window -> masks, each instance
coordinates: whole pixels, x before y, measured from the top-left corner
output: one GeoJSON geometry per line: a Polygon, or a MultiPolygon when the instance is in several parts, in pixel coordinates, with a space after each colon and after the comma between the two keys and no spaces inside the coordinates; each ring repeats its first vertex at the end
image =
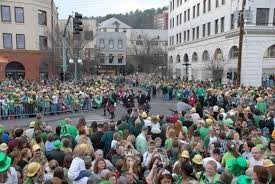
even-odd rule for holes
{"type": "Polygon", "coordinates": [[[123,44],[122,40],[118,40],[118,48],[121,49],[123,48],[123,44]]]}
{"type": "Polygon", "coordinates": [[[199,38],[199,25],[196,29],[196,34],[198,40],[199,38]]]}
{"type": "Polygon", "coordinates": [[[204,0],[203,3],[203,13],[206,13],[206,0],[204,0]]]}
{"type": "Polygon", "coordinates": [[[143,45],[143,41],[139,40],[137,40],[136,43],[136,45],[143,45]]]}
{"type": "Polygon", "coordinates": [[[265,53],[265,57],[270,58],[275,58],[275,45],[272,45],[274,46],[269,47],[266,54],[265,53]]]}
{"type": "Polygon", "coordinates": [[[112,49],[114,48],[114,41],[113,40],[109,40],[109,48],[112,49]]]}
{"type": "Polygon", "coordinates": [[[13,48],[12,39],[12,34],[10,33],[3,33],[3,47],[7,49],[12,49],[13,48]]]}
{"type": "Polygon", "coordinates": [[[231,27],[230,25],[231,30],[234,29],[234,14],[231,14],[231,27]]]}
{"type": "Polygon", "coordinates": [[[173,0],[172,6],[173,4],[173,11],[174,9],[175,1],[173,0]]]}
{"type": "Polygon", "coordinates": [[[195,13],[196,9],[196,6],[193,6],[193,17],[194,19],[196,15],[196,11],[195,13]]]}
{"type": "Polygon", "coordinates": [[[190,39],[190,30],[187,30],[187,41],[191,40],[190,39]]]}
{"type": "Polygon", "coordinates": [[[179,33],[179,43],[181,44],[182,35],[183,34],[179,33]]]}
{"type": "Polygon", "coordinates": [[[23,34],[16,34],[16,48],[19,49],[25,49],[25,35],[23,34]]]}
{"type": "Polygon", "coordinates": [[[115,32],[119,32],[119,28],[115,28],[115,32]]]}
{"type": "Polygon", "coordinates": [[[216,8],[219,7],[219,0],[216,0],[216,8]]]}
{"type": "Polygon", "coordinates": [[[179,16],[177,15],[176,21],[176,25],[180,24],[179,23],[179,16]]]}
{"type": "Polygon", "coordinates": [[[109,63],[113,63],[114,58],[113,54],[109,54],[109,63]]]}
{"type": "Polygon", "coordinates": [[[192,28],[192,40],[195,40],[195,28],[192,28]]]}
{"type": "Polygon", "coordinates": [[[197,4],[197,17],[200,16],[200,4],[197,4]]]}
{"type": "Polygon", "coordinates": [[[104,39],[100,39],[100,48],[105,48],[105,44],[104,39]]]}
{"type": "Polygon", "coordinates": [[[172,36],[172,45],[174,45],[174,36],[172,36]]]}
{"type": "Polygon", "coordinates": [[[188,14],[187,12],[188,16],[188,21],[190,21],[190,9],[188,9],[188,14]]]}
{"type": "Polygon", "coordinates": [[[203,35],[201,36],[205,37],[206,35],[206,24],[203,24],[203,35]]]}
{"type": "Polygon", "coordinates": [[[226,4],[225,3],[225,0],[222,0],[222,5],[226,4]]]}
{"type": "Polygon", "coordinates": [[[224,19],[226,18],[222,17],[221,20],[221,33],[225,32],[224,31],[224,19]]]}
{"type": "Polygon", "coordinates": [[[104,54],[100,54],[100,63],[103,64],[105,63],[105,55],[104,54]]]}
{"type": "Polygon", "coordinates": [[[170,13],[172,10],[172,0],[170,3],[170,13]]]}
{"type": "Polygon", "coordinates": [[[238,57],[238,47],[237,46],[233,46],[230,50],[229,57],[229,59],[237,59],[238,57]]]}
{"type": "Polygon", "coordinates": [[[203,53],[202,58],[203,61],[209,61],[210,59],[208,51],[205,50],[203,53]]]}
{"type": "Polygon", "coordinates": [[[184,42],[186,42],[186,31],[184,31],[184,42]]]}
{"type": "Polygon", "coordinates": [[[219,33],[218,32],[218,27],[219,29],[218,25],[218,21],[220,20],[216,19],[215,22],[215,34],[219,33]]]}
{"type": "Polygon", "coordinates": [[[118,63],[123,63],[123,58],[124,58],[122,54],[118,54],[118,63]]]}
{"type": "Polygon", "coordinates": [[[176,44],[178,44],[178,34],[176,34],[176,44]]]}
{"type": "Polygon", "coordinates": [[[7,6],[1,5],[1,13],[2,21],[5,22],[11,22],[11,17],[10,6],[7,6]]]}
{"type": "Polygon", "coordinates": [[[192,56],[192,60],[193,62],[197,62],[198,60],[198,56],[196,52],[194,52],[192,56]]]}
{"type": "Polygon", "coordinates": [[[211,34],[211,22],[208,22],[208,27],[207,25],[208,29],[208,36],[212,35],[211,34]]]}
{"type": "Polygon", "coordinates": [[[22,7],[15,7],[15,22],[20,23],[24,23],[24,8],[22,7]]]}
{"type": "Polygon", "coordinates": [[[186,11],[184,11],[184,22],[186,22],[186,11]]]}
{"type": "Polygon", "coordinates": [[[211,11],[211,0],[208,0],[208,11],[211,11]]]}
{"type": "Polygon", "coordinates": [[[269,14],[269,8],[257,8],[256,21],[256,25],[267,26],[268,26],[269,14]]]}
{"type": "Polygon", "coordinates": [[[39,10],[38,13],[38,21],[39,25],[47,25],[47,12],[45,11],[39,10]]]}
{"type": "Polygon", "coordinates": [[[275,26],[275,10],[274,8],[273,19],[273,26],[275,26]]]}
{"type": "Polygon", "coordinates": [[[48,41],[46,36],[39,36],[39,44],[40,50],[47,50],[48,48],[48,41]]]}
{"type": "Polygon", "coordinates": [[[180,15],[180,22],[179,20],[180,23],[178,24],[182,24],[182,12],[180,15]]]}
{"type": "Polygon", "coordinates": [[[174,17],[172,20],[172,26],[174,29],[174,17]]]}

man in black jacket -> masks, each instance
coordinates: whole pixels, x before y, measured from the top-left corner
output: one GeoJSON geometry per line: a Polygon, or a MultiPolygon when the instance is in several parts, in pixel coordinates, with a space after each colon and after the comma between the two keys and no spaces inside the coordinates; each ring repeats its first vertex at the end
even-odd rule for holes
{"type": "Polygon", "coordinates": [[[62,146],[62,142],[60,140],[56,140],[55,142],[54,140],[53,147],[54,145],[54,150],[50,151],[48,155],[46,156],[48,160],[49,161],[54,159],[55,160],[59,163],[59,166],[63,167],[63,164],[64,158],[66,154],[66,153],[60,150],[61,146],[62,146]]]}

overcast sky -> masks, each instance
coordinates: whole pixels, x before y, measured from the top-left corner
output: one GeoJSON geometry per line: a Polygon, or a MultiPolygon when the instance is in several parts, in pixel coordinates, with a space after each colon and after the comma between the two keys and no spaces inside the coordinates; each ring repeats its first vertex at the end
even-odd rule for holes
{"type": "Polygon", "coordinates": [[[136,10],[137,9],[142,10],[152,8],[157,8],[165,6],[169,6],[168,5],[169,0],[54,0],[57,7],[58,7],[59,17],[60,19],[64,19],[68,17],[68,15],[72,13],[72,11],[78,12],[83,14],[83,16],[103,16],[107,14],[116,13],[124,13],[136,10]]]}

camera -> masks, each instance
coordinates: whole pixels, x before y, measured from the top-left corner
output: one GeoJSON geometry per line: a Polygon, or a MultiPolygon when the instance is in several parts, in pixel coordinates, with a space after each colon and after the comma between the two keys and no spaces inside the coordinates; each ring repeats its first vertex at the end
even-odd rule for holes
{"type": "Polygon", "coordinates": [[[157,166],[157,168],[163,168],[164,167],[163,163],[158,163],[157,166]]]}

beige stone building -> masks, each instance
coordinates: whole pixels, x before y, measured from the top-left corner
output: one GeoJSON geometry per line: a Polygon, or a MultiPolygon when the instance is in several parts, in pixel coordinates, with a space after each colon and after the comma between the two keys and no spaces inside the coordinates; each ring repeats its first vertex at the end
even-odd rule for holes
{"type": "Polygon", "coordinates": [[[56,73],[56,56],[57,46],[56,44],[58,28],[58,13],[53,0],[2,0],[0,3],[0,73],[0,79],[4,79],[6,77],[11,77],[16,79],[21,78],[37,80],[46,78],[56,73]]]}

